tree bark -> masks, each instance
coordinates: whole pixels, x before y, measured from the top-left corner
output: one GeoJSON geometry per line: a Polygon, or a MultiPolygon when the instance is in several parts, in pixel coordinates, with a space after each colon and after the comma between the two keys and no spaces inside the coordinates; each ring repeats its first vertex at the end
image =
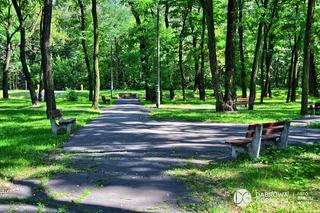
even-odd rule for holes
{"type": "Polygon", "coordinates": [[[89,90],[89,101],[92,101],[93,99],[93,79],[92,72],[90,67],[90,63],[89,56],[86,43],[86,37],[85,32],[86,28],[85,17],[85,8],[83,3],[82,0],[78,0],[79,8],[80,6],[81,20],[81,36],[82,34],[81,42],[84,55],[84,59],[88,75],[87,78],[89,90]]]}
{"type": "Polygon", "coordinates": [[[305,34],[304,45],[304,59],[303,64],[302,85],[302,90],[301,111],[301,115],[307,115],[308,113],[308,102],[309,84],[309,80],[310,60],[310,56],[312,28],[314,10],[315,0],[308,0],[308,6],[306,22],[305,34]]]}
{"type": "Polygon", "coordinates": [[[93,19],[94,37],[94,52],[93,56],[94,68],[94,81],[95,85],[94,86],[94,94],[93,103],[92,105],[94,109],[99,109],[99,105],[100,81],[99,62],[99,58],[98,60],[99,54],[99,31],[98,24],[97,9],[97,5],[96,0],[92,0],[92,15],[93,19]]]}
{"type": "Polygon", "coordinates": [[[216,42],[214,25],[213,10],[213,5],[212,0],[201,0],[202,6],[203,6],[205,11],[206,11],[207,29],[208,33],[208,43],[209,53],[210,67],[212,78],[212,83],[213,85],[216,102],[216,112],[223,112],[224,110],[223,96],[222,94],[220,82],[220,73],[218,69],[217,57],[216,52],[216,42]]]}
{"type": "Polygon", "coordinates": [[[225,78],[225,94],[224,98],[225,106],[224,105],[226,111],[235,111],[237,110],[235,101],[236,97],[236,94],[235,89],[236,91],[234,80],[236,69],[236,34],[237,9],[237,0],[228,0],[227,31],[226,45],[225,54],[225,63],[226,67],[225,78]]]}
{"type": "Polygon", "coordinates": [[[56,109],[56,104],[54,90],[54,84],[52,72],[51,55],[50,37],[51,33],[51,29],[52,7],[52,0],[45,0],[44,4],[43,13],[43,26],[41,40],[41,65],[43,73],[44,86],[45,92],[45,98],[47,109],[47,117],[49,114],[49,112],[56,109]]]}
{"type": "MultiPolygon", "coordinates": [[[[254,108],[254,104],[256,97],[256,82],[257,74],[259,66],[260,48],[262,39],[262,35],[264,30],[264,23],[263,19],[265,15],[264,13],[261,21],[260,21],[258,29],[258,33],[257,38],[255,50],[253,63],[252,68],[250,86],[249,107],[249,110],[253,110],[254,108]]],[[[264,0],[264,8],[267,9],[268,5],[268,0],[264,0]]]]}
{"type": "Polygon", "coordinates": [[[239,0],[239,19],[238,17],[239,22],[238,26],[239,42],[239,52],[240,60],[241,78],[241,83],[242,93],[242,97],[245,98],[247,97],[247,85],[246,81],[247,79],[247,75],[245,65],[244,46],[244,37],[243,18],[243,12],[244,0],[239,0]]]}
{"type": "Polygon", "coordinates": [[[313,52],[311,52],[310,57],[310,76],[309,80],[310,90],[310,95],[312,95],[314,97],[319,97],[319,92],[317,76],[315,60],[315,57],[313,52]]]}
{"type": "Polygon", "coordinates": [[[14,6],[20,25],[20,59],[22,66],[22,70],[24,74],[25,78],[27,82],[27,86],[29,91],[32,104],[33,105],[37,105],[38,103],[38,101],[37,96],[35,91],[33,82],[27,65],[26,52],[26,35],[25,22],[25,18],[23,17],[21,8],[17,2],[17,0],[12,0],[12,2],[14,6]]]}

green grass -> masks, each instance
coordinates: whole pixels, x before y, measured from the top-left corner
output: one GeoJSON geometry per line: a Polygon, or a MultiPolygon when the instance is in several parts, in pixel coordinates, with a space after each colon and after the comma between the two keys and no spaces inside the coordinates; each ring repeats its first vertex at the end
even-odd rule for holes
{"type": "Polygon", "coordinates": [[[309,124],[308,127],[313,128],[320,128],[320,122],[313,122],[309,124]]]}
{"type": "MultiPolygon", "coordinates": [[[[32,107],[28,95],[25,91],[12,91],[10,94],[10,100],[6,101],[0,100],[0,181],[23,178],[28,178],[43,177],[49,174],[62,171],[66,169],[66,163],[68,156],[62,153],[62,160],[48,160],[47,156],[67,141],[68,135],[61,135],[55,136],[51,134],[51,128],[49,120],[46,119],[45,106],[45,102],[36,107],[32,107]]],[[[65,118],[72,117],[77,117],[77,127],[79,128],[83,126],[89,121],[99,115],[99,112],[91,109],[91,105],[86,99],[85,94],[80,95],[79,101],[73,102],[69,102],[63,98],[63,93],[57,95],[57,107],[63,109],[65,118]]]]}
{"type": "Polygon", "coordinates": [[[320,212],[320,145],[318,145],[298,147],[290,147],[286,150],[268,150],[259,160],[255,161],[250,160],[246,155],[236,161],[222,162],[212,163],[204,166],[200,166],[189,164],[181,168],[176,168],[169,171],[167,173],[186,183],[189,193],[191,199],[198,200],[198,204],[192,204],[184,203],[182,206],[190,211],[201,212],[236,212],[240,211],[249,212],[320,212]],[[233,201],[233,193],[239,189],[247,189],[252,195],[252,201],[247,207],[240,209],[233,201]],[[267,192],[275,192],[279,195],[265,197],[261,195],[267,192]],[[285,196],[281,198],[280,193],[285,196]]]}
{"type": "MultiPolygon", "coordinates": [[[[270,122],[288,120],[297,119],[301,118],[300,113],[300,102],[292,103],[285,103],[286,95],[286,90],[278,90],[273,92],[273,98],[265,98],[264,104],[256,103],[254,111],[248,110],[242,105],[238,105],[238,111],[234,113],[216,113],[214,107],[215,101],[212,92],[208,91],[207,97],[207,101],[202,101],[198,100],[198,94],[195,94],[191,91],[187,91],[187,100],[183,101],[180,93],[178,93],[176,99],[171,101],[169,99],[166,91],[164,100],[160,110],[156,109],[151,111],[151,118],[157,120],[174,120],[197,121],[209,122],[226,123],[247,123],[270,122]]],[[[154,108],[154,104],[141,100],[140,100],[146,107],[154,108]]],[[[310,101],[317,101],[314,98],[310,98],[310,101]]],[[[299,100],[300,92],[298,92],[298,100],[299,100]]],[[[261,97],[258,93],[256,97],[261,97]]]]}

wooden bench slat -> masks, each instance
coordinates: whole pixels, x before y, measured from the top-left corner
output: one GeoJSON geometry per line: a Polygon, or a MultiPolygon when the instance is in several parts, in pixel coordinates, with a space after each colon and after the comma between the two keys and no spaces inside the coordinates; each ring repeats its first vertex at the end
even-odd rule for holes
{"type": "MultiPolygon", "coordinates": [[[[276,133],[281,133],[283,131],[284,127],[285,126],[281,126],[276,128],[271,128],[263,129],[262,131],[262,135],[272,135],[276,133]]],[[[250,138],[253,137],[253,136],[255,132],[254,130],[249,130],[246,135],[246,138],[250,138]]]]}
{"type": "MultiPolygon", "coordinates": [[[[281,122],[265,123],[263,125],[263,129],[268,128],[270,128],[280,126],[284,126],[285,124],[285,122],[281,121],[281,122]]],[[[256,124],[251,124],[250,126],[249,124],[248,130],[254,130],[256,128],[256,124]]]]}

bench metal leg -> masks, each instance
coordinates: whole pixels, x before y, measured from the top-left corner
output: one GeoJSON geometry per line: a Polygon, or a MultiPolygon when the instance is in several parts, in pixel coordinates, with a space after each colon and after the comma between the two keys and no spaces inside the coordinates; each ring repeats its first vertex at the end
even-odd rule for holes
{"type": "Polygon", "coordinates": [[[256,126],[255,132],[252,143],[248,146],[248,150],[249,154],[252,159],[256,159],[259,158],[261,146],[262,129],[262,125],[260,124],[256,126]]]}

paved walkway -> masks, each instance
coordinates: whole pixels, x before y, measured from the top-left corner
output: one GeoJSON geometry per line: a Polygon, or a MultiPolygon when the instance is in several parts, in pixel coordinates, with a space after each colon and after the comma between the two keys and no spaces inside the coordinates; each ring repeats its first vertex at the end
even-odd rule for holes
{"type": "MultiPolygon", "coordinates": [[[[75,212],[97,211],[104,212],[179,212],[179,201],[186,200],[187,191],[184,185],[163,173],[168,168],[189,162],[202,164],[211,160],[218,161],[230,158],[230,152],[229,147],[223,143],[227,138],[243,136],[247,125],[216,124],[189,122],[152,121],[148,119],[148,110],[142,106],[135,100],[119,100],[118,104],[104,110],[101,116],[82,129],[64,146],[64,150],[71,153],[75,168],[83,170],[81,172],[57,175],[46,184],[45,188],[48,193],[39,193],[33,194],[33,198],[46,198],[50,201],[47,206],[47,211],[55,211],[60,207],[65,206],[75,212]]],[[[290,135],[290,143],[298,144],[303,143],[309,144],[320,136],[319,130],[313,130],[302,127],[292,127],[290,135]]],[[[17,185],[21,186],[23,190],[12,196],[26,198],[34,192],[30,190],[38,185],[37,181],[18,181],[17,185]]],[[[24,205],[19,207],[22,211],[36,211],[36,207],[29,205],[24,205]]],[[[8,210],[10,206],[0,205],[0,212],[8,210]]]]}

